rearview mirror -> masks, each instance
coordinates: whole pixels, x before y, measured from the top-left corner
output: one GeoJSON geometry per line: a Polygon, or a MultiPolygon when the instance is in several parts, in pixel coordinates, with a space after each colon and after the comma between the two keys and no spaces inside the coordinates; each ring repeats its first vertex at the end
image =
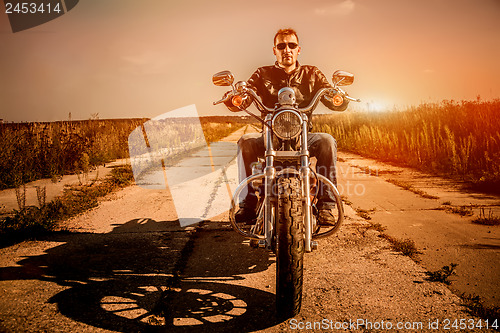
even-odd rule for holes
{"type": "Polygon", "coordinates": [[[231,86],[234,81],[234,77],[232,73],[229,71],[222,71],[213,75],[212,80],[214,85],[219,86],[231,86]]]}
{"type": "Polygon", "coordinates": [[[353,74],[346,71],[338,70],[333,73],[333,77],[332,79],[333,83],[337,86],[343,86],[350,85],[352,84],[354,80],[354,76],[353,74]]]}

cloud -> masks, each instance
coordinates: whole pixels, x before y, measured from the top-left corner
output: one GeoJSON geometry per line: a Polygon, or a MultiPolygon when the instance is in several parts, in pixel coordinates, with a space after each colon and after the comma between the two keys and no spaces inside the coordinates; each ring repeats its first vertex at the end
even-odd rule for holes
{"type": "Polygon", "coordinates": [[[314,11],[316,15],[323,16],[344,16],[348,15],[354,10],[355,6],[355,5],[354,1],[350,0],[344,0],[342,2],[327,6],[316,8],[314,11]]]}

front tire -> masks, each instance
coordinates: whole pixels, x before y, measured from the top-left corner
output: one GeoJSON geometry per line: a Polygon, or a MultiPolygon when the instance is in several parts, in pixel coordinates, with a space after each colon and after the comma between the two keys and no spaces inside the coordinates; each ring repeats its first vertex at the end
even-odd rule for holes
{"type": "Polygon", "coordinates": [[[276,233],[277,242],[276,302],[277,314],[280,319],[287,319],[296,315],[300,312],[302,297],[303,273],[304,239],[304,228],[302,206],[302,199],[300,187],[300,182],[298,178],[278,178],[277,183],[278,190],[277,229],[276,233]]]}

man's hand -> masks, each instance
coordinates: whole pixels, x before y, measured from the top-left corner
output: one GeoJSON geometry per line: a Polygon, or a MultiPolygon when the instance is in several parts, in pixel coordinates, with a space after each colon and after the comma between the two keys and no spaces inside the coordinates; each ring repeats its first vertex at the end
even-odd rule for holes
{"type": "Polygon", "coordinates": [[[346,99],[343,91],[338,91],[333,88],[331,88],[323,95],[322,100],[323,104],[331,110],[336,111],[344,111],[349,103],[349,100],[346,99]]]}
{"type": "Polygon", "coordinates": [[[231,100],[233,96],[233,92],[231,91],[227,91],[223,96],[224,103],[229,102],[231,102],[231,100]]]}
{"type": "Polygon", "coordinates": [[[229,91],[225,93],[223,97],[224,103],[229,110],[233,112],[237,112],[241,111],[241,109],[233,104],[232,100],[235,96],[232,91],[229,91]]]}
{"type": "Polygon", "coordinates": [[[332,89],[329,89],[325,95],[330,99],[334,98],[334,96],[338,94],[337,90],[334,89],[334,88],[330,88],[332,89]]]}

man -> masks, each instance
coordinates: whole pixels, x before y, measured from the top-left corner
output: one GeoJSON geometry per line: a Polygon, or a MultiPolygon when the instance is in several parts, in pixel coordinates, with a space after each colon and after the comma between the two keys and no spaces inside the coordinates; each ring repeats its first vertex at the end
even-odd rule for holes
{"type": "MultiPolygon", "coordinates": [[[[276,57],[275,65],[258,68],[248,81],[249,87],[253,88],[267,107],[273,108],[278,99],[278,91],[284,87],[292,87],[296,94],[296,101],[300,109],[306,107],[310,102],[318,90],[325,87],[332,88],[324,75],[315,66],[300,65],[297,60],[301,50],[297,34],[293,29],[281,29],[275,34],[273,52],[276,57]]],[[[316,169],[318,173],[328,178],[336,185],[336,142],[331,135],[324,133],[310,133],[308,140],[308,148],[311,156],[316,157],[317,161],[316,169]]],[[[256,162],[258,157],[263,157],[265,151],[263,134],[244,134],[238,142],[239,177],[241,181],[251,174],[251,163],[256,162]]],[[[330,190],[325,185],[320,191],[317,205],[320,225],[331,225],[336,221],[332,211],[335,207],[335,199],[330,190]]],[[[256,210],[257,198],[254,192],[248,189],[244,199],[240,204],[240,208],[235,215],[235,221],[251,223],[256,217],[256,210]]],[[[349,103],[346,99],[341,106],[334,106],[333,101],[325,95],[321,101],[328,108],[335,111],[344,111],[349,103]]],[[[225,103],[230,109],[235,110],[230,103],[225,103]]]]}

